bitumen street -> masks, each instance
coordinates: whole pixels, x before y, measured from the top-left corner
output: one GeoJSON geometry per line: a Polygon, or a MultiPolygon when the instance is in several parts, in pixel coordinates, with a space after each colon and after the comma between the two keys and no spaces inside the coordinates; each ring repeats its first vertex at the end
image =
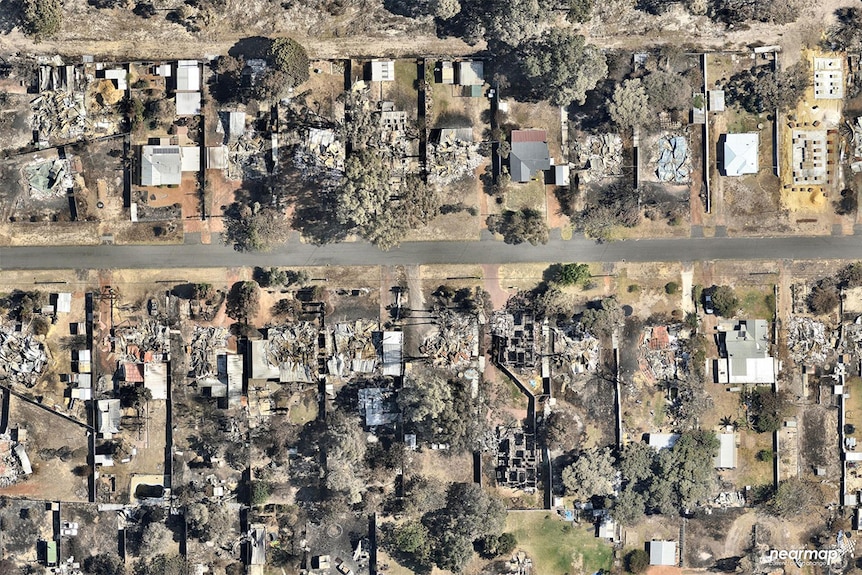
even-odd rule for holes
{"type": "Polygon", "coordinates": [[[601,243],[581,237],[565,240],[554,238],[544,245],[509,245],[496,240],[407,242],[389,251],[382,251],[366,242],[349,242],[317,246],[293,241],[265,253],[241,252],[223,244],[186,243],[182,245],[144,246],[125,245],[9,247],[0,248],[0,270],[100,269],[211,268],[254,266],[280,266],[285,267],[341,265],[470,264],[495,264],[533,262],[656,262],[734,260],[771,260],[862,259],[862,235],[758,238],[754,237],[674,238],[631,240],[601,243]]]}

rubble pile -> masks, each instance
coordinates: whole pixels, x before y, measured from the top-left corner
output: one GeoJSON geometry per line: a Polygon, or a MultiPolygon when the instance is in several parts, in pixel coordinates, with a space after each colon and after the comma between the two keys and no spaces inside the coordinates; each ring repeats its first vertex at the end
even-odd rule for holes
{"type": "Polygon", "coordinates": [[[847,123],[852,133],[851,145],[853,162],[851,164],[852,173],[858,173],[862,172],[862,117],[857,117],[854,124],[847,123]]]}
{"type": "Polygon", "coordinates": [[[82,137],[87,127],[87,115],[83,93],[70,93],[62,91],[42,92],[30,102],[33,112],[31,118],[31,128],[39,134],[39,140],[58,139],[68,140],[82,137]]]}
{"type": "Polygon", "coordinates": [[[824,324],[807,317],[791,316],[788,326],[787,337],[787,343],[791,358],[797,363],[821,363],[825,361],[829,353],[830,349],[825,326],[824,324]]]}
{"type": "Polygon", "coordinates": [[[600,344],[599,340],[581,329],[579,324],[565,328],[553,328],[552,347],[551,352],[554,359],[555,366],[559,367],[567,365],[573,375],[595,372],[598,365],[600,350],[600,344]]]}
{"type": "Polygon", "coordinates": [[[419,348],[420,353],[430,359],[434,366],[458,366],[468,362],[474,357],[478,357],[479,335],[478,323],[475,317],[456,313],[446,308],[441,308],[438,313],[438,330],[421,344],[419,348]]]}
{"type": "Polygon", "coordinates": [[[508,338],[513,336],[515,324],[513,315],[504,310],[500,310],[493,313],[490,320],[489,325],[492,334],[495,336],[508,338]]]}
{"type": "Polygon", "coordinates": [[[18,458],[14,455],[13,448],[13,443],[7,434],[5,435],[0,435],[0,488],[8,487],[17,482],[19,475],[20,466],[18,458]]]}
{"type": "Polygon", "coordinates": [[[681,136],[669,136],[661,137],[657,142],[656,155],[650,160],[657,165],[656,174],[659,180],[663,182],[673,182],[679,184],[688,183],[691,170],[690,156],[686,139],[681,136]]]}
{"type": "Polygon", "coordinates": [[[645,328],[640,336],[639,356],[638,361],[640,369],[652,383],[663,381],[669,381],[675,379],[682,368],[681,364],[685,359],[678,354],[680,348],[679,341],[679,325],[673,326],[658,326],[645,328]]]}
{"type": "Polygon", "coordinates": [[[31,335],[16,331],[7,325],[0,327],[0,380],[8,384],[18,383],[30,387],[35,385],[39,376],[46,366],[48,360],[44,346],[31,335]]]}
{"type": "Polygon", "coordinates": [[[69,159],[57,159],[53,160],[41,159],[24,166],[23,171],[29,187],[30,197],[37,200],[45,200],[53,197],[58,198],[64,197],[69,189],[73,188],[74,182],[69,159]]]}
{"type": "Polygon", "coordinates": [[[121,361],[143,362],[152,361],[161,361],[169,359],[170,347],[169,328],[152,320],[143,320],[140,324],[116,330],[116,337],[115,348],[121,357],[121,361]]]}
{"type": "Polygon", "coordinates": [[[295,166],[299,168],[307,178],[322,175],[328,175],[334,178],[339,178],[344,169],[344,163],[346,154],[344,144],[336,136],[336,131],[329,129],[310,128],[307,132],[307,137],[300,139],[300,145],[296,146],[294,157],[295,166]]]}
{"type": "Polygon", "coordinates": [[[582,169],[587,170],[587,174],[590,179],[594,179],[621,174],[622,162],[622,137],[618,134],[600,134],[598,135],[588,135],[584,141],[574,143],[574,154],[576,164],[582,169]]]}
{"type": "Polygon", "coordinates": [[[217,367],[216,352],[226,346],[228,333],[226,329],[221,327],[204,327],[196,326],[192,339],[190,359],[191,371],[196,378],[215,375],[218,371],[217,367]]]}
{"type": "Polygon", "coordinates": [[[228,162],[227,177],[231,179],[261,179],[269,175],[265,159],[271,148],[259,134],[249,129],[235,142],[228,146],[228,162]]]}
{"type": "Polygon", "coordinates": [[[853,323],[848,323],[844,325],[844,340],[843,342],[846,348],[853,352],[862,354],[862,316],[858,316],[853,323]]]}
{"type": "Polygon", "coordinates": [[[469,139],[462,139],[451,134],[447,133],[439,143],[428,143],[428,184],[446,185],[471,174],[482,162],[482,158],[479,152],[479,144],[472,142],[472,132],[469,139]]]}
{"type": "Polygon", "coordinates": [[[378,323],[361,319],[351,323],[340,323],[335,325],[327,339],[327,369],[328,373],[340,377],[347,376],[349,371],[357,373],[373,373],[376,364],[377,352],[373,340],[373,335],[378,323]]]}
{"type": "Polygon", "coordinates": [[[295,366],[306,369],[309,373],[314,373],[316,364],[318,328],[316,324],[309,322],[301,322],[283,326],[269,328],[267,332],[267,342],[264,352],[264,358],[271,366],[295,366]]]}

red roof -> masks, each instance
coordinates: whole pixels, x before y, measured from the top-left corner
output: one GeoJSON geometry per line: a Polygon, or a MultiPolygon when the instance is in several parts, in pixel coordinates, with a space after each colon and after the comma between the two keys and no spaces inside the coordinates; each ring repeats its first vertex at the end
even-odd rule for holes
{"type": "Polygon", "coordinates": [[[130,362],[126,362],[123,364],[124,372],[124,382],[141,383],[144,381],[143,372],[143,364],[139,364],[130,362]]]}
{"type": "Polygon", "coordinates": [[[669,346],[669,336],[667,326],[657,326],[652,329],[652,336],[649,342],[650,349],[655,350],[667,349],[669,346]]]}
{"type": "Polygon", "coordinates": [[[520,142],[547,142],[547,134],[545,130],[513,130],[511,133],[511,143],[520,142]]]}

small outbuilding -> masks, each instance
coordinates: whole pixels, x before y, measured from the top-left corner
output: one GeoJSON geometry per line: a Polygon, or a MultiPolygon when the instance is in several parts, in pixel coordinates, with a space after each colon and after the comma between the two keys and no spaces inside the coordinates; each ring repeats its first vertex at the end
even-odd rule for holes
{"type": "Polygon", "coordinates": [[[718,434],[719,444],[719,450],[714,459],[714,466],[718,469],[733,469],[737,467],[737,435],[734,433],[723,433],[718,434]]]}
{"type": "Polygon", "coordinates": [[[657,540],[650,541],[650,565],[667,566],[672,566],[677,565],[677,542],[673,541],[657,540]]]}
{"type": "Polygon", "coordinates": [[[370,68],[370,81],[395,81],[395,62],[391,60],[378,60],[376,59],[371,61],[370,68]]]}

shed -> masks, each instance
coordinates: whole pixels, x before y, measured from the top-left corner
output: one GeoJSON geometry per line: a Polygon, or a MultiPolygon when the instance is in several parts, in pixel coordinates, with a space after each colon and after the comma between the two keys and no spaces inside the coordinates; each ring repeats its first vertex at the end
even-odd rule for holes
{"type": "Polygon", "coordinates": [[[201,92],[178,92],[175,96],[176,113],[178,116],[199,115],[201,112],[201,92]]]}
{"type": "Polygon", "coordinates": [[[278,380],[280,377],[280,371],[279,366],[270,364],[266,358],[266,354],[267,340],[249,340],[251,371],[250,378],[257,380],[278,380]]]}
{"type": "Polygon", "coordinates": [[[759,133],[742,133],[740,134],[726,134],[724,146],[724,168],[726,176],[741,176],[747,174],[756,174],[758,171],[759,137],[759,133]]]}
{"type": "Polygon", "coordinates": [[[251,524],[249,534],[249,552],[248,556],[250,565],[261,565],[265,564],[266,530],[264,524],[251,524]]]}
{"type": "Polygon", "coordinates": [[[724,90],[711,90],[708,92],[709,96],[709,110],[713,112],[723,112],[725,109],[725,94],[724,90]]]}
{"type": "Polygon", "coordinates": [[[127,82],[126,80],[128,72],[122,68],[118,68],[116,69],[111,69],[105,70],[104,75],[105,79],[113,80],[116,84],[117,89],[120,91],[127,91],[127,82]]]}
{"type": "Polygon", "coordinates": [[[396,377],[400,377],[403,372],[402,360],[403,350],[403,332],[397,331],[384,331],[381,346],[381,355],[384,375],[396,377]]]}
{"type": "Polygon", "coordinates": [[[545,130],[529,129],[531,130],[513,130],[511,134],[511,150],[509,156],[510,175],[513,181],[522,183],[530,181],[538,172],[550,169],[550,156],[547,141],[547,134],[545,130]]]}
{"type": "Polygon", "coordinates": [[[669,449],[675,445],[681,434],[671,433],[649,433],[648,445],[656,450],[669,449]]]}
{"type": "Polygon", "coordinates": [[[611,541],[616,541],[616,523],[611,517],[605,517],[599,524],[597,532],[597,536],[602,539],[607,539],[611,541]]]}
{"type": "Polygon", "coordinates": [[[91,373],[91,354],[89,349],[84,349],[82,350],[75,350],[73,358],[76,364],[74,369],[79,373],[91,373]]]}
{"type": "Polygon", "coordinates": [[[457,62],[457,72],[458,84],[462,86],[482,86],[484,83],[484,63],[479,60],[457,62]]]}
{"type": "Polygon", "coordinates": [[[149,362],[144,364],[144,386],[151,391],[153,400],[167,400],[168,396],[167,387],[167,363],[161,362],[149,362]]]}
{"type": "Polygon", "coordinates": [[[226,169],[228,164],[227,159],[227,147],[223,145],[219,146],[206,147],[206,169],[213,169],[222,170],[226,169]]]}
{"type": "Polygon", "coordinates": [[[452,61],[441,61],[439,64],[439,72],[438,81],[439,83],[451,85],[454,84],[454,69],[452,61]]]}
{"type": "Polygon", "coordinates": [[[395,62],[391,60],[378,60],[376,59],[371,61],[370,70],[370,81],[395,81],[395,62]]]}
{"type": "Polygon", "coordinates": [[[196,92],[201,89],[201,77],[200,68],[198,62],[193,60],[180,60],[177,65],[177,73],[176,78],[177,84],[176,91],[196,92]]]}
{"type": "Polygon", "coordinates": [[[19,443],[15,446],[14,451],[20,462],[25,475],[29,475],[32,474],[32,469],[31,464],[29,458],[26,453],[24,445],[19,443]]]}
{"type": "Polygon", "coordinates": [[[719,469],[733,469],[737,467],[737,437],[735,433],[724,433],[718,434],[719,444],[719,450],[714,459],[714,466],[719,469]]]}
{"type": "Polygon", "coordinates": [[[217,370],[219,380],[226,385],[228,404],[229,407],[235,407],[240,404],[242,392],[243,366],[243,360],[242,356],[235,354],[221,354],[217,356],[217,370]]]}
{"type": "Polygon", "coordinates": [[[131,383],[143,383],[144,379],[144,365],[140,363],[128,362],[122,363],[124,381],[131,383]]]}
{"type": "Polygon", "coordinates": [[[650,565],[672,566],[677,564],[677,542],[673,541],[655,540],[650,542],[650,565]]]}
{"type": "Polygon", "coordinates": [[[97,400],[96,418],[98,432],[104,437],[109,437],[113,434],[118,433],[121,419],[121,404],[119,399],[97,400]]]}
{"type": "Polygon", "coordinates": [[[46,562],[48,566],[56,565],[58,561],[57,542],[53,540],[46,542],[46,562]]]}
{"type": "Polygon", "coordinates": [[[71,293],[58,293],[57,296],[55,308],[57,313],[70,313],[71,309],[71,293]]]}
{"type": "Polygon", "coordinates": [[[197,146],[184,146],[180,148],[181,166],[181,172],[199,172],[201,164],[201,148],[197,146]]]}

